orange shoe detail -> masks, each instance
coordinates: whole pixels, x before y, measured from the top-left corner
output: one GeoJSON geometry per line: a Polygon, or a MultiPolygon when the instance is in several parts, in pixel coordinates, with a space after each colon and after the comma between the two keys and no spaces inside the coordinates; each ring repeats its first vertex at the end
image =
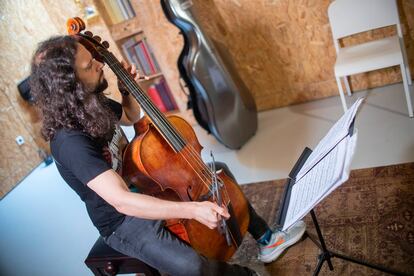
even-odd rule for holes
{"type": "Polygon", "coordinates": [[[272,248],[280,245],[286,241],[282,238],[281,238],[273,244],[265,247],[266,248],[272,248]]]}

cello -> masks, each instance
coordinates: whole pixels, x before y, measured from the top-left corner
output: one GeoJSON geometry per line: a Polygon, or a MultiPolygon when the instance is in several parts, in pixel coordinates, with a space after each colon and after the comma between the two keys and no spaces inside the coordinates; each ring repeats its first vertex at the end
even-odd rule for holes
{"type": "Polygon", "coordinates": [[[202,147],[199,143],[192,127],[183,119],[178,116],[172,115],[167,117],[159,110],[112,53],[108,51],[109,45],[106,41],[101,43],[101,38],[85,30],[85,23],[78,17],[67,20],[68,33],[89,50],[94,58],[107,64],[140,105],[146,115],[134,125],[136,135],[126,147],[123,154],[122,171],[122,176],[126,183],[137,187],[139,191],[145,194],[166,200],[175,201],[204,201],[209,200],[227,208],[231,217],[227,220],[222,219],[217,229],[210,229],[196,220],[184,219],[177,219],[167,220],[165,226],[178,237],[204,256],[218,260],[227,261],[234,253],[242,241],[244,235],[247,231],[249,220],[248,203],[240,188],[234,180],[222,171],[216,172],[215,168],[207,166],[201,159],[201,154],[202,147]]]}

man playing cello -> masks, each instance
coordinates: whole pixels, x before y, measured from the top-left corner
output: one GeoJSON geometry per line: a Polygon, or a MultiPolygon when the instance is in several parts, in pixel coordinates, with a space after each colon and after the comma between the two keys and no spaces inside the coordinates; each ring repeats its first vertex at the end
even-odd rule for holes
{"type": "MultiPolygon", "coordinates": [[[[167,219],[193,219],[212,229],[216,227],[222,217],[229,218],[229,213],[225,208],[209,201],[195,202],[178,202],[162,200],[154,197],[130,191],[124,181],[113,168],[107,157],[107,147],[114,134],[114,130],[117,125],[133,125],[139,118],[139,107],[136,101],[123,87],[119,87],[122,95],[122,105],[110,99],[103,94],[108,85],[102,69],[104,64],[93,58],[92,54],[72,36],[56,36],[40,43],[32,59],[31,87],[37,106],[41,109],[43,119],[42,132],[43,137],[50,142],[51,151],[60,174],[67,183],[85,203],[89,216],[106,243],[119,252],[139,259],[162,272],[172,275],[256,275],[252,269],[235,264],[230,264],[206,258],[198,253],[163,227],[163,221],[167,219]]],[[[256,240],[259,247],[259,259],[266,263],[276,259],[285,249],[298,241],[305,231],[305,224],[301,221],[297,222],[288,232],[272,231],[266,223],[249,204],[250,221],[248,231],[256,240]]],[[[137,79],[136,69],[125,64],[125,68],[137,79]]]]}

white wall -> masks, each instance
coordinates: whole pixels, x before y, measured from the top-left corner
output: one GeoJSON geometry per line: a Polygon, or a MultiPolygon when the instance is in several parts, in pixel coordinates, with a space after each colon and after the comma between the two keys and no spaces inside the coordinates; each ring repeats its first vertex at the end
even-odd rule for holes
{"type": "Polygon", "coordinates": [[[64,181],[59,175],[54,162],[46,168],[43,162],[15,188],[0,201],[0,275],[12,276],[16,275],[21,276],[45,276],[50,275],[56,276],[93,275],[83,262],[90,249],[98,237],[98,232],[89,220],[84,204],[77,195],[64,181]]]}

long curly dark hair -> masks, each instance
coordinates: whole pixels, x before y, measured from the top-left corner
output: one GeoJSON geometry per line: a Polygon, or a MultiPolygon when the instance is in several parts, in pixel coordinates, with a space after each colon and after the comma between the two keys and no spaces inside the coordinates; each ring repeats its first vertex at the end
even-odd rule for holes
{"type": "Polygon", "coordinates": [[[70,36],[56,36],[40,43],[32,58],[30,84],[34,99],[42,114],[43,123],[41,132],[43,137],[47,140],[51,140],[58,129],[73,129],[82,131],[95,138],[101,140],[109,140],[112,135],[116,120],[114,114],[105,103],[108,99],[101,93],[94,93],[85,89],[81,82],[77,79],[75,71],[75,59],[78,45],[76,39],[70,36]]]}

